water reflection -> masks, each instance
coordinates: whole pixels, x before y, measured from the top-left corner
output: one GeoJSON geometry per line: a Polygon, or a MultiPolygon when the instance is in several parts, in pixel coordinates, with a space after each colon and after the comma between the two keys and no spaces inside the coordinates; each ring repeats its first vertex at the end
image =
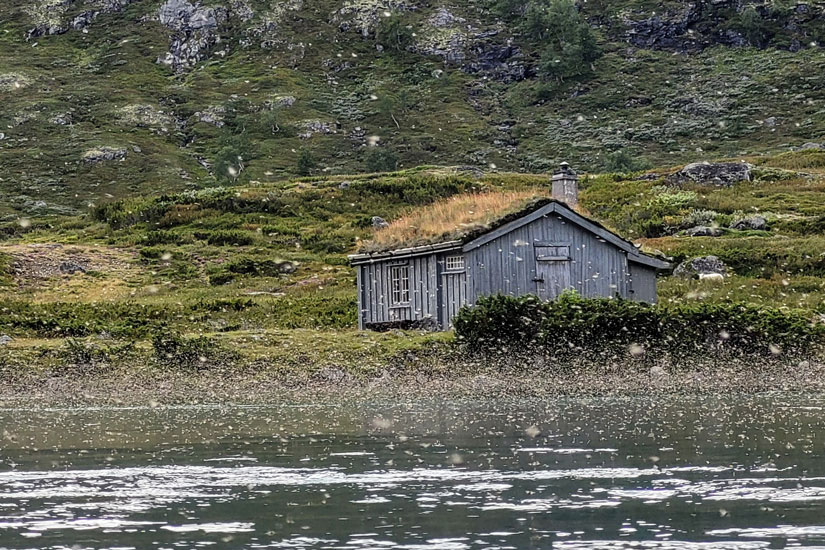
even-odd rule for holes
{"type": "Polygon", "coordinates": [[[461,402],[349,403],[247,407],[50,410],[0,410],[4,441],[0,455],[0,548],[200,548],[449,549],[562,548],[738,549],[798,547],[825,548],[825,415],[820,397],[778,396],[754,397],[461,402]]]}

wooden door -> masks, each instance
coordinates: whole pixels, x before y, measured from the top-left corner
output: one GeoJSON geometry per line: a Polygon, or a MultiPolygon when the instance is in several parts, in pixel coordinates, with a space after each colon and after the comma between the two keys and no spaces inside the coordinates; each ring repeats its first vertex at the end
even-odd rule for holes
{"type": "Polygon", "coordinates": [[[552,300],[558,298],[566,289],[572,289],[570,247],[569,243],[536,243],[535,247],[536,269],[536,287],[538,297],[543,300],[552,300]]]}
{"type": "Polygon", "coordinates": [[[465,271],[459,272],[445,272],[442,276],[442,312],[443,328],[448,329],[452,328],[452,320],[458,313],[461,307],[466,304],[467,294],[467,280],[465,271]]]}

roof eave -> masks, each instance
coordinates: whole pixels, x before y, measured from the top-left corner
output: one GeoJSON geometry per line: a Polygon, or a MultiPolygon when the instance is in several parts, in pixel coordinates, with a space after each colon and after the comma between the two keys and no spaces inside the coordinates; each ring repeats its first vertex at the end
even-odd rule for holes
{"type": "Polygon", "coordinates": [[[628,261],[640,264],[660,270],[668,270],[672,268],[671,264],[658,258],[641,253],[636,254],[628,254],[628,261]]]}
{"type": "Polygon", "coordinates": [[[351,265],[357,265],[390,259],[398,259],[408,257],[412,257],[451,250],[460,249],[462,242],[455,240],[427,245],[370,253],[353,254],[348,256],[351,265]]]}

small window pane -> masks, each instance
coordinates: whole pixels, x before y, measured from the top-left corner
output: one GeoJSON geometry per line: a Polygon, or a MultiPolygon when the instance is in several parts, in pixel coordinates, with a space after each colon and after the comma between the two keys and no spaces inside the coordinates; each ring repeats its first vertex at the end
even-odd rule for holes
{"type": "Polygon", "coordinates": [[[409,266],[394,266],[390,268],[391,276],[391,300],[394,305],[405,304],[409,303],[410,299],[409,266]]]}
{"type": "Polygon", "coordinates": [[[550,261],[554,260],[570,260],[570,247],[567,245],[538,245],[536,248],[536,259],[550,261]]]}
{"type": "Polygon", "coordinates": [[[465,269],[465,264],[463,256],[448,256],[446,259],[446,271],[456,271],[465,269]]]}

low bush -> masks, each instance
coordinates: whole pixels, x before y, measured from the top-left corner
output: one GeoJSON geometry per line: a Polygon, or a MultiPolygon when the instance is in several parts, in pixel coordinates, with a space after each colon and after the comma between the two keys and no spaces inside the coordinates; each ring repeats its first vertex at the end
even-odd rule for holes
{"type": "Polygon", "coordinates": [[[194,370],[200,370],[213,366],[225,365],[237,359],[237,354],[226,349],[217,342],[204,336],[193,338],[185,337],[178,334],[165,332],[154,335],[152,343],[155,359],[164,366],[194,370]]]}
{"type": "Polygon", "coordinates": [[[217,246],[247,246],[253,244],[255,239],[252,233],[241,231],[214,231],[210,232],[195,232],[194,237],[200,240],[206,240],[210,245],[217,246]]]}
{"type": "Polygon", "coordinates": [[[558,356],[591,352],[600,353],[620,353],[632,346],[655,353],[670,353],[684,358],[721,351],[770,356],[779,350],[788,354],[808,352],[825,337],[825,328],[802,314],[738,304],[696,304],[673,306],[652,305],[622,300],[600,299],[583,299],[571,293],[555,301],[543,302],[533,296],[521,297],[493,296],[480,299],[475,307],[462,309],[454,321],[457,338],[472,349],[536,349],[558,356]]]}

